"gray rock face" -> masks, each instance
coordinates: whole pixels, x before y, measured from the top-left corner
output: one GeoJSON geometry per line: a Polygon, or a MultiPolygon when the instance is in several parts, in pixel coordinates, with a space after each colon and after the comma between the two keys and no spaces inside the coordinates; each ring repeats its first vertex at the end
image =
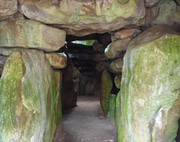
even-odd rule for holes
{"type": "Polygon", "coordinates": [[[149,29],[145,32],[136,38],[129,46],[126,54],[124,60],[122,78],[121,95],[120,100],[120,110],[118,114],[119,130],[119,142],[126,142],[130,141],[137,142],[173,142],[176,136],[178,125],[178,121],[180,114],[180,71],[179,73],[180,65],[180,48],[180,35],[176,34],[172,32],[166,27],[160,25],[149,29]]]}
{"type": "Polygon", "coordinates": [[[118,0],[108,0],[90,1],[74,0],[70,1],[66,0],[61,1],[41,0],[37,1],[31,0],[19,0],[20,4],[20,11],[26,16],[31,19],[37,20],[47,24],[56,24],[56,27],[64,28],[67,32],[69,34],[81,36],[86,35],[92,33],[104,33],[108,31],[113,31],[118,29],[126,25],[131,24],[136,24],[139,19],[144,17],[145,13],[144,3],[143,0],[130,0],[125,3],[118,0]]]}
{"type": "Polygon", "coordinates": [[[16,13],[18,8],[18,5],[17,0],[0,0],[0,20],[7,18],[7,17],[12,15],[16,13]]]}

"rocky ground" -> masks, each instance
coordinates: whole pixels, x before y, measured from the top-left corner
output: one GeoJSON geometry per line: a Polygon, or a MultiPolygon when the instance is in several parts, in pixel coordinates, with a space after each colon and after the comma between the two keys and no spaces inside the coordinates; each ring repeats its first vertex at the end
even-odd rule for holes
{"type": "Polygon", "coordinates": [[[64,115],[63,120],[62,126],[63,132],[63,136],[58,133],[55,138],[54,142],[117,142],[117,128],[110,122],[106,119],[104,117],[102,113],[98,99],[93,97],[80,97],[82,98],[78,98],[78,102],[77,104],[78,106],[72,110],[69,111],[64,115]]]}

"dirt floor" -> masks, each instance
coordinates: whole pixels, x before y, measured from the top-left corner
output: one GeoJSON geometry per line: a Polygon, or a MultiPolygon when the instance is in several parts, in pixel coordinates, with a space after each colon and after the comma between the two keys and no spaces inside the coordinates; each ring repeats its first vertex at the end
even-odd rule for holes
{"type": "Polygon", "coordinates": [[[69,111],[63,116],[62,131],[60,127],[55,138],[54,142],[117,142],[117,128],[112,123],[105,119],[102,113],[98,99],[90,97],[80,97],[82,98],[78,98],[78,100],[77,107],[69,111]]]}

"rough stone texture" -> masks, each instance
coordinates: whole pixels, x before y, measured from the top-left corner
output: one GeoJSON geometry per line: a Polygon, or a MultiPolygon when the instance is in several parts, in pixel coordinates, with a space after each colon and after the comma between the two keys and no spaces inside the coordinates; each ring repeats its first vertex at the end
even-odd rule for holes
{"type": "Polygon", "coordinates": [[[148,142],[173,142],[176,136],[177,131],[178,127],[178,121],[180,114],[180,55],[179,57],[180,51],[180,35],[174,34],[170,34],[174,32],[170,32],[166,27],[161,26],[157,26],[149,29],[144,33],[135,39],[128,48],[127,52],[124,58],[123,74],[122,78],[121,95],[120,102],[119,123],[119,141],[148,142]]]}
{"type": "Polygon", "coordinates": [[[180,6],[177,6],[175,2],[172,0],[164,0],[164,1],[160,6],[160,10],[158,16],[153,22],[155,24],[166,24],[171,26],[175,23],[176,23],[180,24],[180,6]]]}
{"type": "Polygon", "coordinates": [[[67,64],[67,58],[66,54],[62,53],[47,53],[46,55],[46,59],[47,58],[49,62],[52,67],[58,69],[65,68],[67,64]]]}
{"type": "Polygon", "coordinates": [[[117,59],[113,61],[110,65],[110,69],[113,71],[118,73],[122,72],[123,63],[123,59],[121,58],[119,59],[117,59]]]}
{"type": "Polygon", "coordinates": [[[108,116],[107,116],[110,121],[114,123],[116,122],[116,95],[115,94],[111,94],[109,97],[109,109],[108,116]]]}
{"type": "Polygon", "coordinates": [[[118,40],[121,39],[130,38],[128,37],[132,38],[130,37],[134,37],[141,32],[140,31],[140,30],[133,28],[129,28],[131,29],[125,29],[118,31],[114,33],[111,39],[112,39],[112,41],[118,40]]]}
{"type": "Polygon", "coordinates": [[[65,109],[69,108],[74,107],[76,106],[77,98],[77,93],[75,91],[74,80],[78,78],[79,71],[74,67],[73,63],[69,58],[68,61],[67,66],[63,71],[63,76],[62,93],[62,108],[65,109]]]}
{"type": "Polygon", "coordinates": [[[43,50],[48,51],[55,51],[57,50],[65,44],[65,40],[66,34],[64,31],[47,26],[35,21],[29,20],[7,20],[9,21],[4,21],[0,23],[0,47],[17,47],[30,48],[34,48],[43,50]]]}
{"type": "Polygon", "coordinates": [[[106,57],[109,58],[113,59],[114,58],[121,56],[123,56],[123,52],[125,52],[129,43],[130,43],[131,39],[132,38],[126,38],[128,39],[121,40],[117,40],[108,45],[104,52],[105,52],[106,57]]]}
{"type": "Polygon", "coordinates": [[[121,80],[122,76],[121,75],[117,75],[116,77],[115,75],[114,82],[116,86],[116,87],[120,89],[121,87],[121,80]]]}
{"type": "Polygon", "coordinates": [[[146,8],[146,13],[144,17],[145,18],[143,18],[139,21],[139,25],[143,26],[147,26],[148,24],[152,24],[153,20],[155,20],[156,19],[158,15],[160,10],[159,11],[160,7],[159,4],[151,7],[146,8]]]}
{"type": "MultiPolygon", "coordinates": [[[[0,142],[25,142],[29,141],[34,142],[52,142],[54,135],[56,127],[56,122],[58,122],[56,118],[57,112],[61,109],[57,107],[59,102],[56,100],[59,96],[58,94],[59,90],[57,90],[56,83],[57,79],[49,64],[45,58],[43,52],[32,50],[23,50],[19,52],[15,52],[8,58],[6,63],[4,69],[0,82],[0,142]]],[[[58,119],[61,117],[61,113],[59,112],[58,119]]]]}
{"type": "Polygon", "coordinates": [[[144,3],[143,0],[129,0],[126,2],[121,2],[125,0],[108,0],[90,1],[74,0],[70,1],[66,0],[61,1],[43,0],[33,1],[35,0],[19,0],[20,4],[20,11],[26,16],[31,19],[37,20],[47,24],[57,24],[56,27],[60,27],[66,29],[67,33],[72,35],[81,36],[86,35],[92,33],[103,33],[116,30],[129,24],[136,24],[139,19],[144,17],[145,13],[144,3]]]}
{"type": "Polygon", "coordinates": [[[12,15],[16,13],[18,8],[18,5],[17,0],[0,0],[0,20],[7,18],[7,17],[12,15]]]}
{"type": "Polygon", "coordinates": [[[103,112],[105,116],[107,116],[109,109],[109,97],[111,93],[112,87],[113,87],[112,84],[112,80],[110,74],[105,70],[104,70],[102,75],[101,86],[101,92],[100,101],[103,112]]]}
{"type": "Polygon", "coordinates": [[[146,7],[150,7],[157,4],[160,0],[145,0],[145,5],[146,7]]]}

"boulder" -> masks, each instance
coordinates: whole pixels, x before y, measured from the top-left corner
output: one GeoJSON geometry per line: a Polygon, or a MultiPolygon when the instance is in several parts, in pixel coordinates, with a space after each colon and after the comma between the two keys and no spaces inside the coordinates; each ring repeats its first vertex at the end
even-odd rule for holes
{"type": "Polygon", "coordinates": [[[35,21],[31,20],[10,20],[6,21],[2,21],[0,24],[0,47],[12,47],[12,48],[16,47],[29,48],[33,48],[48,51],[55,51],[57,50],[65,44],[65,40],[66,34],[63,30],[61,30],[47,26],[35,21]]]}
{"type": "Polygon", "coordinates": [[[164,0],[164,1],[160,6],[160,8],[159,13],[157,17],[153,22],[155,24],[166,24],[170,26],[171,26],[176,23],[179,24],[180,24],[180,6],[177,6],[175,2],[176,1],[170,0],[164,0]]]}
{"type": "Polygon", "coordinates": [[[124,58],[122,78],[121,94],[120,103],[120,111],[118,115],[119,119],[119,134],[118,141],[122,142],[126,141],[141,142],[173,142],[176,136],[177,131],[178,127],[178,121],[180,114],[180,71],[179,73],[180,65],[180,35],[177,34],[165,27],[161,25],[160,26],[156,26],[149,29],[142,34],[137,37],[129,46],[124,58]]]}
{"type": "Polygon", "coordinates": [[[58,69],[65,68],[67,64],[67,57],[65,53],[48,53],[47,52],[46,57],[52,67],[58,69]]]}
{"type": "Polygon", "coordinates": [[[105,70],[104,70],[102,74],[101,85],[101,92],[100,101],[103,112],[105,116],[107,116],[109,109],[109,96],[110,96],[113,85],[111,77],[109,73],[105,70]]]}
{"type": "Polygon", "coordinates": [[[140,32],[141,31],[135,28],[130,28],[128,29],[123,29],[114,33],[112,37],[112,41],[119,40],[120,39],[131,38],[137,36],[140,32]]]}
{"type": "Polygon", "coordinates": [[[123,63],[123,59],[121,58],[115,60],[110,64],[110,68],[113,72],[120,73],[122,72],[123,63]]]}
{"type": "Polygon", "coordinates": [[[56,126],[56,122],[62,117],[60,108],[58,107],[59,99],[59,87],[57,81],[59,81],[58,77],[51,68],[45,57],[44,53],[40,51],[30,50],[24,50],[12,53],[7,60],[4,69],[0,82],[0,142],[25,142],[29,141],[34,142],[52,142],[55,132],[56,126]],[[58,111],[58,120],[56,117],[58,111]]]}
{"type": "Polygon", "coordinates": [[[137,24],[138,20],[144,17],[145,13],[144,0],[105,0],[107,1],[101,0],[96,1],[70,0],[72,1],[66,0],[61,1],[59,0],[55,1],[49,0],[40,0],[36,1],[32,0],[19,0],[19,8],[22,13],[27,17],[41,22],[47,24],[52,24],[56,27],[65,29],[68,35],[82,36],[94,33],[104,33],[110,31],[114,31],[127,25],[132,24],[137,24]]]}
{"type": "Polygon", "coordinates": [[[145,6],[147,7],[151,7],[157,4],[160,0],[145,0],[145,6]]]}
{"type": "Polygon", "coordinates": [[[6,19],[8,17],[16,13],[18,9],[18,4],[17,0],[0,0],[0,20],[6,19]]]}
{"type": "Polygon", "coordinates": [[[104,51],[106,57],[111,59],[119,57],[124,55],[124,53],[126,50],[128,45],[132,39],[130,38],[125,38],[127,39],[113,41],[112,43],[108,45],[106,49],[104,51]]]}

